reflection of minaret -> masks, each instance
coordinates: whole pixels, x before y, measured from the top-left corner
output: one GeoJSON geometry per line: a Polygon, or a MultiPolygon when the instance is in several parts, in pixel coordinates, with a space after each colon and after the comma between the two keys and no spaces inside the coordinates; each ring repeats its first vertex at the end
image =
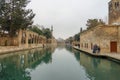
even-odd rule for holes
{"type": "Polygon", "coordinates": [[[53,43],[53,24],[51,27],[51,36],[52,34],[51,40],[52,45],[53,43]]]}

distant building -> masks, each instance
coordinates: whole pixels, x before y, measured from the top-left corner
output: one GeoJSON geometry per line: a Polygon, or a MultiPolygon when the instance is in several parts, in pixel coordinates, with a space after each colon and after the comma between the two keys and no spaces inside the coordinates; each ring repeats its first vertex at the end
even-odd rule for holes
{"type": "Polygon", "coordinates": [[[52,37],[48,39],[47,40],[47,45],[50,46],[57,46],[57,41],[53,35],[53,24],[51,27],[51,31],[52,37]]]}
{"type": "Polygon", "coordinates": [[[65,40],[61,38],[58,38],[57,40],[57,44],[61,45],[65,45],[65,40]]]}

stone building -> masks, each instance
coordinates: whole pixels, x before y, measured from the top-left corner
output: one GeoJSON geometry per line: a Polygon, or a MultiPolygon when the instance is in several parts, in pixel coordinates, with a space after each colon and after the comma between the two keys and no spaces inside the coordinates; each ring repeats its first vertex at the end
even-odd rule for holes
{"type": "Polygon", "coordinates": [[[46,37],[39,35],[36,33],[29,30],[20,30],[16,32],[16,36],[14,37],[10,37],[6,34],[5,36],[0,36],[0,46],[15,46],[24,47],[28,47],[41,46],[41,47],[46,44],[46,37]]]}
{"type": "Polygon", "coordinates": [[[92,52],[93,45],[95,45],[95,44],[99,46],[100,46],[101,50],[101,53],[105,53],[116,52],[120,52],[120,26],[110,25],[103,25],[95,27],[94,27],[85,31],[83,31],[80,35],[80,49],[84,51],[92,52]]]}
{"type": "Polygon", "coordinates": [[[101,50],[101,53],[120,53],[120,23],[119,25],[120,21],[120,0],[111,0],[109,3],[109,24],[107,25],[101,25],[85,30],[84,31],[80,33],[80,49],[84,51],[91,52],[92,52],[93,46],[93,45],[97,44],[96,45],[100,46],[101,50]]]}
{"type": "Polygon", "coordinates": [[[72,44],[72,46],[75,46],[80,47],[80,45],[79,41],[73,41],[72,44]]]}
{"type": "Polygon", "coordinates": [[[47,45],[50,46],[56,46],[57,45],[57,41],[54,37],[50,39],[47,39],[47,45]]]}
{"type": "Polygon", "coordinates": [[[47,46],[56,46],[57,45],[57,41],[53,35],[53,24],[51,27],[51,31],[52,37],[48,39],[47,40],[47,46]]]}
{"type": "Polygon", "coordinates": [[[108,3],[109,7],[109,24],[120,24],[120,0],[112,0],[108,3]]]}

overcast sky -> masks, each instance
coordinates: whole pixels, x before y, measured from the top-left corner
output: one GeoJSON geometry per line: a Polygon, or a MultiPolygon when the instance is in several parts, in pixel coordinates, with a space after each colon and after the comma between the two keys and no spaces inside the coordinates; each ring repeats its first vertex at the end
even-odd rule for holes
{"type": "Polygon", "coordinates": [[[56,39],[60,37],[65,39],[71,36],[72,36],[80,31],[80,27],[82,27],[84,30],[86,27],[86,21],[89,19],[98,18],[105,19],[103,20],[107,21],[108,13],[108,2],[111,0],[31,0],[31,1],[28,6],[31,9],[33,9],[33,11],[36,15],[34,19],[34,24],[45,25],[43,26],[50,28],[52,24],[54,28],[54,29],[53,33],[56,39]]]}

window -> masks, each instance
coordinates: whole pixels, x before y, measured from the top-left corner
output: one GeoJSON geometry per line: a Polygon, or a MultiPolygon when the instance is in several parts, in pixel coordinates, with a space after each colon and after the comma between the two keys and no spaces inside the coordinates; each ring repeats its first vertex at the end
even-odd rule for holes
{"type": "Polygon", "coordinates": [[[115,2],[115,8],[119,8],[119,2],[115,2]]]}
{"type": "Polygon", "coordinates": [[[88,42],[87,44],[87,49],[88,47],[88,42]]]}
{"type": "Polygon", "coordinates": [[[83,48],[83,43],[81,43],[81,47],[83,48]]]}
{"type": "Polygon", "coordinates": [[[113,9],[112,8],[112,3],[110,3],[109,6],[109,10],[113,9]]]}

